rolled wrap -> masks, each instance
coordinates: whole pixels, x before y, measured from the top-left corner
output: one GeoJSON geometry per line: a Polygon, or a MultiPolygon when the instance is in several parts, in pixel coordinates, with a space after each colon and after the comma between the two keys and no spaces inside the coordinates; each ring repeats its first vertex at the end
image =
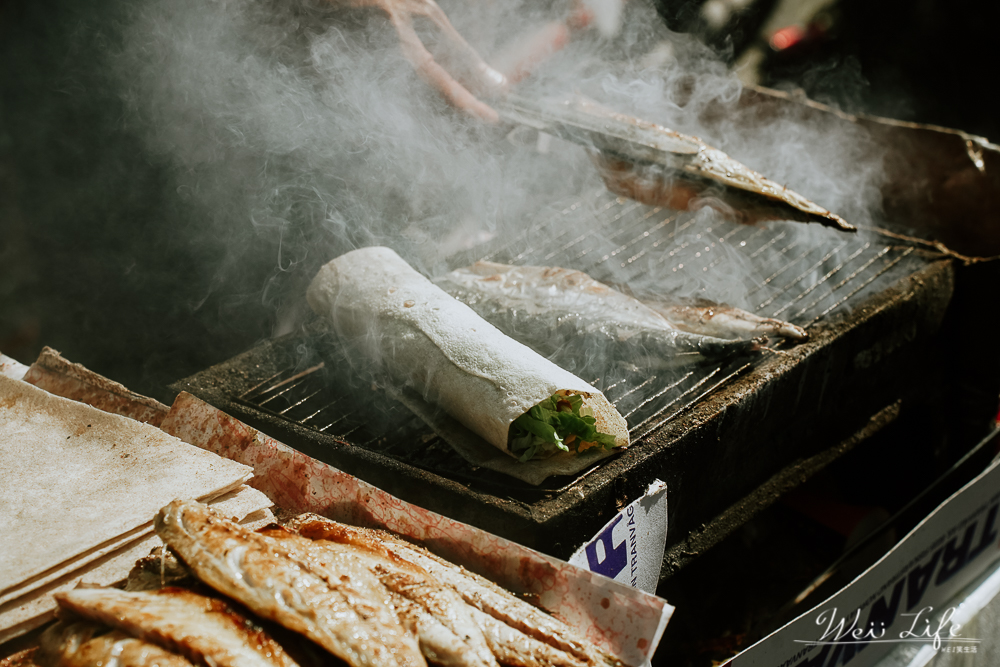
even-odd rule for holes
{"type": "Polygon", "coordinates": [[[422,394],[424,399],[439,406],[467,428],[507,455],[510,424],[527,410],[556,393],[580,395],[593,412],[597,430],[615,437],[616,448],[629,445],[627,423],[599,390],[507,336],[420,274],[388,247],[371,247],[349,252],[329,262],[318,273],[307,290],[307,301],[317,314],[328,319],[340,337],[357,342],[366,355],[385,366],[395,379],[422,394]]]}

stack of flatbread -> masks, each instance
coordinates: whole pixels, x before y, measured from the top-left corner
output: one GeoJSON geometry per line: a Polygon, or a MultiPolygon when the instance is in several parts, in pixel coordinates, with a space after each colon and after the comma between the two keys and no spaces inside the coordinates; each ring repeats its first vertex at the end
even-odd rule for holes
{"type": "Polygon", "coordinates": [[[0,643],[31,630],[52,618],[56,607],[52,594],[82,585],[112,585],[124,581],[135,562],[160,544],[150,521],[158,509],[176,498],[197,498],[236,520],[254,525],[272,520],[267,496],[243,484],[252,476],[252,468],[182,442],[152,426],[53,395],[24,382],[0,375],[0,531],[0,643]]]}

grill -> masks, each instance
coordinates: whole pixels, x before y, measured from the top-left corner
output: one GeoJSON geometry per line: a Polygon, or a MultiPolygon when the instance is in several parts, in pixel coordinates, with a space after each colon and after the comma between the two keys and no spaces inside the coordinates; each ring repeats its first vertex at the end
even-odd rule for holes
{"type": "Polygon", "coordinates": [[[602,390],[628,420],[633,447],[575,476],[551,478],[538,487],[470,466],[421,421],[377,386],[377,378],[361,377],[321,323],[313,322],[304,331],[262,344],[241,355],[173,385],[173,390],[187,390],[283,441],[411,501],[561,557],[598,530],[618,506],[635,498],[654,477],[668,482],[671,542],[676,541],[744,496],[782,468],[848,438],[881,409],[920,387],[913,370],[941,319],[953,289],[950,263],[927,259],[920,251],[878,238],[841,234],[802,223],[770,223],[755,227],[720,221],[718,217],[649,207],[602,192],[564,203],[516,236],[481,245],[447,260],[452,269],[482,259],[513,264],[562,266],[582,270],[598,280],[641,292],[678,284],[694,286],[692,296],[704,296],[696,285],[736,264],[755,267],[753,283],[733,290],[746,298],[742,306],[762,316],[781,317],[808,328],[811,340],[798,346],[776,345],[755,356],[714,363],[687,363],[656,372],[624,364],[587,380],[602,390]]]}

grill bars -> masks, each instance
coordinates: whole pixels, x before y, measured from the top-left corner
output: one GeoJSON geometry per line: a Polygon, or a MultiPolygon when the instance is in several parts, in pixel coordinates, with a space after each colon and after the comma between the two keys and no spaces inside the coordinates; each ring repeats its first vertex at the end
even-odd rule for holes
{"type": "MultiPolygon", "coordinates": [[[[526,265],[561,266],[581,270],[600,281],[627,286],[639,292],[654,290],[662,295],[663,285],[685,285],[692,296],[711,298],[711,284],[719,272],[731,271],[737,264],[750,269],[734,276],[730,291],[740,295],[743,303],[732,303],[763,316],[784,318],[806,328],[923,265],[911,248],[894,246],[866,237],[848,235],[801,223],[773,223],[755,227],[720,221],[717,217],[651,208],[603,193],[573,202],[504,243],[466,255],[453,263],[456,268],[479,259],[526,265]],[[552,239],[546,245],[532,245],[536,239],[552,239]]],[[[377,450],[411,464],[457,479],[482,479],[483,471],[476,473],[417,417],[377,389],[358,380],[342,350],[324,350],[322,363],[284,369],[238,397],[240,401],[356,446],[377,450]]],[[[627,419],[633,441],[640,440],[709,394],[751,368],[757,361],[747,358],[711,365],[676,364],[673,369],[655,371],[630,365],[617,368],[602,378],[585,378],[600,389],[627,419]]],[[[549,489],[575,481],[551,481],[549,489]]],[[[521,485],[504,477],[504,484],[521,485]]]]}

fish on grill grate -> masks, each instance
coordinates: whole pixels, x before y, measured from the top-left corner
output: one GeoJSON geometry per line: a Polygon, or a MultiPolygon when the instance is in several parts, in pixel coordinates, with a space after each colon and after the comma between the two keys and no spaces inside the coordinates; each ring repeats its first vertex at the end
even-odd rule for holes
{"type": "Polygon", "coordinates": [[[582,145],[588,148],[609,189],[617,194],[654,206],[665,206],[680,210],[694,210],[704,205],[717,207],[724,213],[747,223],[766,220],[788,220],[819,223],[841,231],[855,232],[856,228],[837,215],[784,186],[778,184],[696,137],[679,133],[654,123],[618,112],[581,96],[541,101],[511,95],[497,106],[501,119],[519,123],[582,145]],[[726,206],[719,207],[715,201],[722,201],[726,206]]]}
{"type": "Polygon", "coordinates": [[[798,341],[806,340],[809,336],[804,329],[794,324],[775,318],[761,317],[747,311],[727,305],[704,301],[698,301],[688,304],[671,304],[659,302],[647,302],[647,305],[671,324],[679,329],[708,336],[749,338],[750,337],[778,337],[798,341]]]}
{"type": "Polygon", "coordinates": [[[471,266],[456,270],[435,279],[436,284],[502,331],[546,356],[598,359],[598,364],[614,359],[633,361],[641,359],[651,366],[670,361],[679,355],[698,355],[707,359],[723,359],[754,351],[760,345],[760,340],[732,340],[680,330],[647,305],[589,277],[580,271],[554,267],[514,266],[481,261],[471,266]]]}

